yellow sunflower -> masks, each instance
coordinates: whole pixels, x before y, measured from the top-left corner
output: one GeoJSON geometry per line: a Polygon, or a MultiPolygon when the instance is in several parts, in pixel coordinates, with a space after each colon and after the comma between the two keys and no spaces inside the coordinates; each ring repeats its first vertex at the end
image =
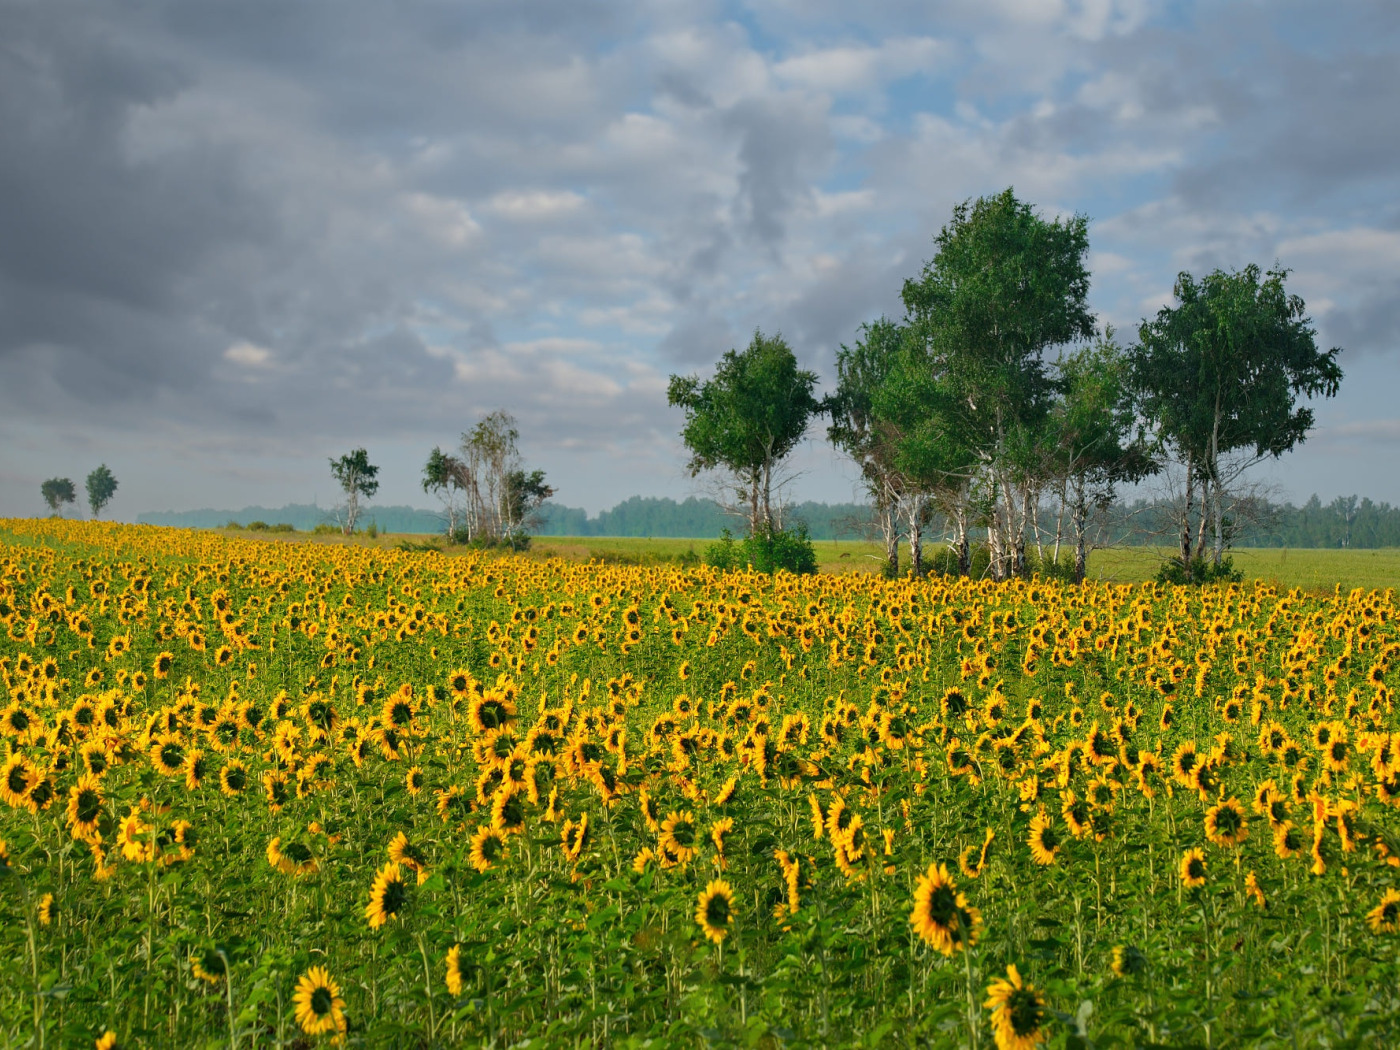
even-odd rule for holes
{"type": "Polygon", "coordinates": [[[1048,1039],[1049,1034],[1044,1027],[1048,1017],[1044,996],[1031,984],[1024,982],[1016,967],[1008,964],[1005,978],[997,978],[988,986],[985,1007],[992,1010],[992,1026],[998,1050],[1030,1050],[1048,1039]]]}
{"type": "Polygon", "coordinates": [[[970,907],[964,894],[957,892],[956,885],[945,864],[932,864],[916,885],[910,921],[915,930],[926,943],[947,956],[976,942],[982,921],[978,909],[970,907]]]}
{"type": "Polygon", "coordinates": [[[296,1018],[306,1034],[316,1036],[334,1033],[338,1037],[343,1036],[346,1030],[346,1021],[343,1013],[345,1004],[340,997],[340,988],[324,967],[312,967],[299,978],[293,1000],[296,1018]]]}
{"type": "Polygon", "coordinates": [[[408,893],[399,865],[389,861],[376,874],[372,887],[369,901],[365,909],[365,916],[371,929],[378,929],[390,920],[398,917],[406,905],[408,893]]]}
{"type": "Polygon", "coordinates": [[[725,880],[714,880],[709,883],[699,896],[695,913],[695,921],[707,938],[717,944],[721,944],[728,934],[734,918],[734,899],[730,885],[725,880]]]}

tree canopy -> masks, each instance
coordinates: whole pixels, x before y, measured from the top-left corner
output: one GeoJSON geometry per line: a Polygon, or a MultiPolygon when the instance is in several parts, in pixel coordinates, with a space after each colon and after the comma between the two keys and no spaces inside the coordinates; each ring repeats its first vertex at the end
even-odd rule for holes
{"type": "Polygon", "coordinates": [[[50,478],[41,484],[41,495],[53,514],[59,514],[61,505],[74,503],[76,498],[75,487],[71,479],[65,478],[50,478]]]}
{"type": "Polygon", "coordinates": [[[668,404],[685,409],[685,422],[680,436],[692,454],[688,466],[693,477],[705,470],[720,468],[731,472],[748,507],[750,532],[776,525],[772,502],[775,470],[805,435],[809,421],[822,407],[814,393],[818,377],[815,372],[799,369],[795,354],[780,334],[769,337],[757,330],[747,348],[741,352],[731,349],[723,354],[712,378],[703,382],[696,376],[671,375],[668,390],[668,404]]]}
{"type": "Polygon", "coordinates": [[[1299,397],[1335,397],[1342,378],[1338,348],[1320,351],[1303,300],[1284,289],[1288,270],[1276,267],[1264,273],[1253,263],[1237,271],[1215,270],[1199,281],[1184,271],[1177,277],[1173,303],[1140,326],[1138,345],[1131,354],[1131,380],[1144,415],[1152,424],[1162,446],[1174,454],[1183,465],[1185,491],[1181,536],[1181,561],[1188,566],[1192,558],[1191,517],[1197,487],[1205,506],[1197,531],[1195,557],[1203,554],[1207,521],[1211,525],[1214,563],[1219,566],[1225,543],[1226,494],[1231,481],[1256,461],[1280,456],[1304,440],[1314,423],[1313,408],[1299,404],[1299,397]]]}
{"type": "Polygon", "coordinates": [[[93,518],[99,517],[101,512],[110,501],[117,490],[118,483],[111,471],[104,463],[90,473],[86,480],[86,489],[93,518]]]}
{"type": "Polygon", "coordinates": [[[352,535],[360,512],[359,502],[361,498],[371,499],[380,487],[377,478],[379,468],[369,463],[366,448],[358,448],[340,457],[329,459],[331,473],[346,495],[345,514],[342,523],[342,529],[345,535],[352,535]]]}

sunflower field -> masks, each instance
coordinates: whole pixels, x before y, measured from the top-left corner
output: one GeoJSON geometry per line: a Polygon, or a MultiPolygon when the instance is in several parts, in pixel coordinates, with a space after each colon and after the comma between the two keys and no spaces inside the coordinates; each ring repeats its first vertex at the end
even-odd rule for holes
{"type": "Polygon", "coordinates": [[[163,528],[55,521],[0,521],[0,737],[0,1040],[27,1046],[857,1046],[1396,1046],[1400,1036],[1400,742],[1393,693],[1400,643],[1392,592],[1306,594],[1247,583],[1208,588],[726,573],[238,540],[163,528]]]}

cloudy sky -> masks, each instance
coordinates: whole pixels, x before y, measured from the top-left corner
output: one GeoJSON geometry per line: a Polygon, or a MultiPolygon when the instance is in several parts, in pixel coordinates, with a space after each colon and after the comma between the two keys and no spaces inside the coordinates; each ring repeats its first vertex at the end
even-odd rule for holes
{"type": "MultiPolygon", "coordinates": [[[[1176,272],[1282,262],[1327,345],[1344,346],[1342,394],[1318,407],[1318,431],[1271,474],[1294,499],[1354,492],[1400,502],[1400,105],[1400,5],[1391,0],[1159,2],[1155,0],[764,0],[498,0],[389,3],[385,0],[0,0],[0,515],[40,514],[39,482],[107,463],[121,483],[111,511],[127,520],[144,511],[334,500],[325,459],[363,444],[382,469],[379,503],[431,504],[417,486],[425,455],[498,406],[518,417],[526,459],[546,469],[561,502],[595,511],[628,496],[694,493],[664,390],[669,373],[702,371],[759,327],[784,334],[807,366],[830,378],[834,352],[866,319],[900,313],[900,283],[919,271],[955,202],[1011,187],[1047,215],[1089,215],[1095,312],[1126,331],[1167,301],[1176,272]]],[[[852,499],[852,472],[815,440],[803,453],[798,498],[852,499]]]]}

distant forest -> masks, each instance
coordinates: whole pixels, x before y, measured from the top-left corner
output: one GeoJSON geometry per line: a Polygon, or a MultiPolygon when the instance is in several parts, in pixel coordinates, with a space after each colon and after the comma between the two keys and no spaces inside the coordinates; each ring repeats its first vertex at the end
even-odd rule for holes
{"type": "MultiPolygon", "coordinates": [[[[1339,498],[1325,505],[1315,495],[1301,506],[1268,503],[1252,507],[1251,523],[1239,527],[1233,538],[1234,547],[1343,548],[1371,549],[1400,546],[1400,507],[1356,497],[1339,498]]],[[[715,539],[725,526],[742,533],[742,524],[711,501],[692,497],[679,502],[670,498],[633,497],[592,517],[585,510],[548,502],[540,506],[535,534],[543,536],[649,537],[715,539]]],[[[138,517],[141,523],[198,528],[217,528],[233,521],[243,525],[258,521],[271,525],[285,523],[303,532],[334,520],[329,508],[294,504],[278,508],[248,507],[238,511],[212,510],[148,513],[138,517]]],[[[1131,545],[1171,545],[1172,509],[1141,501],[1113,507],[1100,517],[1100,535],[1109,542],[1131,545]]],[[[804,502],[787,507],[784,522],[804,521],[814,539],[859,539],[872,513],[867,505],[804,502]]],[[[445,516],[439,512],[403,506],[368,507],[362,520],[388,532],[430,534],[445,530],[445,516]]],[[[1052,533],[1056,523],[1050,517],[1041,521],[1042,532],[1052,533]]]]}

